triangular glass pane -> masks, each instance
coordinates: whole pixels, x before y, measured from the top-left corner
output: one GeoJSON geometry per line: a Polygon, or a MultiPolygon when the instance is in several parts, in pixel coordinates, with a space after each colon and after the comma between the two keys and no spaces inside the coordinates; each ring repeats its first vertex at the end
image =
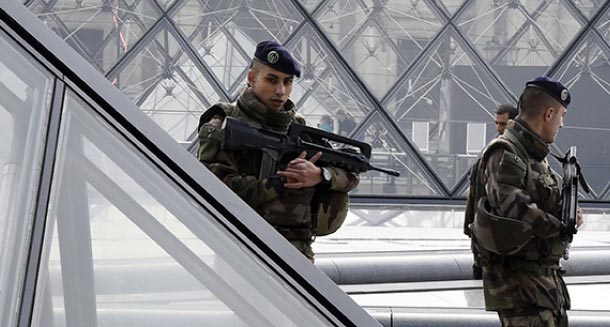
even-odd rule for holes
{"type": "Polygon", "coordinates": [[[430,177],[427,171],[413,155],[407,145],[380,114],[376,113],[367,121],[361,132],[354,137],[372,145],[372,153],[371,164],[382,168],[395,170],[400,172],[400,177],[396,177],[375,171],[370,171],[360,175],[360,185],[351,193],[355,194],[376,195],[430,196],[444,196],[443,192],[430,177]]]}
{"type": "Polygon", "coordinates": [[[227,30],[219,30],[215,33],[206,37],[205,39],[201,39],[202,34],[197,34],[197,37],[191,41],[200,57],[203,59],[230,94],[237,95],[245,83],[246,71],[250,66],[251,61],[256,48],[256,43],[240,29],[235,26],[232,22],[228,22],[227,27],[232,31],[233,35],[225,34],[227,30]]]}
{"type": "Polygon", "coordinates": [[[156,1],[163,9],[167,10],[173,3],[177,1],[178,0],[153,0],[156,1]]]}
{"type": "Polygon", "coordinates": [[[316,126],[320,123],[322,116],[327,115],[334,121],[332,131],[346,135],[350,135],[354,130],[356,126],[370,110],[374,107],[359,90],[357,84],[344,69],[337,63],[335,58],[330,55],[332,53],[313,30],[310,26],[306,26],[294,37],[295,41],[290,43],[288,47],[303,65],[301,78],[297,79],[292,92],[291,99],[296,103],[300,113],[305,117],[309,125],[316,126]],[[338,119],[337,114],[346,117],[338,119]]]}
{"type": "Polygon", "coordinates": [[[543,73],[554,63],[582,27],[571,11],[560,1],[522,2],[496,2],[476,0],[469,7],[457,20],[458,27],[477,49],[479,54],[490,64],[514,94],[519,94],[524,86],[523,82],[543,73]]]}
{"type": "Polygon", "coordinates": [[[606,110],[599,110],[607,107],[607,100],[610,95],[610,56],[607,50],[601,50],[598,38],[591,34],[580,44],[574,54],[559,71],[557,77],[569,88],[573,101],[564,119],[564,126],[559,133],[556,142],[563,153],[567,152],[569,146],[575,145],[580,150],[577,152],[583,173],[596,193],[600,194],[610,179],[610,143],[601,141],[610,139],[610,132],[607,127],[610,120],[610,113],[606,110]],[[591,140],[598,140],[594,146],[595,151],[586,151],[592,148],[591,140]]]}
{"type": "Polygon", "coordinates": [[[606,11],[598,21],[595,26],[596,30],[597,29],[607,42],[609,42],[610,40],[610,11],[606,11]]]}
{"type": "Polygon", "coordinates": [[[218,101],[220,97],[202,73],[179,46],[174,36],[165,29],[160,29],[156,36],[128,63],[124,67],[112,80],[120,90],[134,100],[141,108],[178,141],[186,141],[196,128],[199,115],[213,103],[218,101]]]}
{"type": "Polygon", "coordinates": [[[453,0],[441,0],[436,2],[440,3],[440,7],[444,7],[444,8],[448,13],[450,17],[453,16],[466,0],[459,0],[461,1],[453,0]]]}
{"type": "Polygon", "coordinates": [[[456,33],[450,31],[444,34],[430,52],[387,100],[386,107],[395,118],[398,125],[436,171],[448,188],[452,189],[455,184],[474,162],[481,149],[496,135],[492,114],[498,105],[504,103],[514,103],[487,72],[474,60],[475,55],[466,51],[456,33]]]}
{"type": "Polygon", "coordinates": [[[576,1],[569,1],[572,3],[589,19],[593,17],[597,12],[601,6],[602,6],[603,2],[596,0],[580,0],[576,1]]]}
{"type": "Polygon", "coordinates": [[[0,299],[0,326],[17,326],[17,317],[15,313],[20,311],[19,304],[22,294],[31,239],[31,232],[36,211],[42,171],[45,169],[44,164],[51,165],[50,161],[44,162],[45,149],[50,109],[53,98],[54,75],[48,72],[27,52],[22,50],[4,31],[0,31],[0,187],[0,262],[0,288],[2,292],[0,299]]]}
{"type": "Polygon", "coordinates": [[[351,1],[344,0],[332,2],[317,13],[319,22],[325,31],[332,39],[337,47],[353,69],[357,71],[372,91],[378,98],[382,98],[416,57],[441,28],[444,23],[437,13],[429,8],[427,1],[412,1],[408,2],[397,0],[383,1],[351,1]]]}
{"type": "MultiPolygon", "coordinates": [[[[197,127],[199,118],[203,111],[211,105],[211,102],[198,98],[193,91],[192,81],[187,82],[181,77],[186,73],[176,73],[169,79],[165,79],[158,83],[154,89],[144,101],[140,105],[140,109],[146,113],[175,139],[181,142],[188,141],[197,127]]],[[[197,70],[189,62],[182,64],[181,69],[185,68],[190,64],[191,70],[197,70]]],[[[218,97],[209,100],[219,100],[218,97]]]]}
{"type": "Polygon", "coordinates": [[[328,326],[331,322],[294,288],[286,286],[286,281],[268,266],[219,221],[223,217],[213,216],[210,210],[197,201],[144,154],[100,118],[92,115],[93,110],[70,91],[62,119],[58,158],[55,168],[43,253],[33,319],[38,326],[48,313],[67,326],[97,326],[102,322],[117,326],[196,326],[328,326]]]}
{"type": "Polygon", "coordinates": [[[197,1],[193,0],[184,2],[181,9],[176,12],[172,19],[187,37],[195,49],[212,69],[217,77],[229,93],[236,93],[237,85],[241,83],[245,77],[244,72],[249,66],[256,45],[259,41],[274,39],[283,43],[303,19],[292,3],[288,1],[267,0],[263,1],[243,1],[239,0],[221,1],[197,1]]]}
{"type": "Polygon", "coordinates": [[[47,4],[41,3],[34,5],[30,8],[46,25],[63,39],[100,71],[105,72],[127,51],[132,47],[160,16],[156,10],[149,1],[131,0],[112,1],[72,0],[59,0],[47,4]]]}
{"type": "Polygon", "coordinates": [[[325,0],[298,0],[309,12],[313,12],[313,10],[317,8],[320,3],[325,0]]]}

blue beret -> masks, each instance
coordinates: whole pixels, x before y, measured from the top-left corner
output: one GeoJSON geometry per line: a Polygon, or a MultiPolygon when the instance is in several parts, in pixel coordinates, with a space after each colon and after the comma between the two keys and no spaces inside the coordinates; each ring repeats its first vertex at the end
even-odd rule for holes
{"type": "Polygon", "coordinates": [[[301,72],[299,63],[286,48],[274,41],[263,41],[258,44],[254,56],[256,60],[272,68],[287,74],[297,76],[295,77],[300,77],[301,72]]]}
{"type": "Polygon", "coordinates": [[[561,103],[565,108],[569,105],[571,101],[571,96],[567,88],[559,81],[549,77],[538,77],[533,80],[526,82],[526,88],[529,87],[537,88],[545,92],[550,95],[561,103]]]}

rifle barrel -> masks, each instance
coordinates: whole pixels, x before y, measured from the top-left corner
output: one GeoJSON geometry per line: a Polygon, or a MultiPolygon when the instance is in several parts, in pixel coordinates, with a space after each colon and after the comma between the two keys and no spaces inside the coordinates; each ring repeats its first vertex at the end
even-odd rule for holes
{"type": "Polygon", "coordinates": [[[387,169],[375,166],[369,163],[369,166],[370,170],[374,170],[397,177],[401,176],[399,175],[401,174],[397,171],[391,169],[387,169]]]}

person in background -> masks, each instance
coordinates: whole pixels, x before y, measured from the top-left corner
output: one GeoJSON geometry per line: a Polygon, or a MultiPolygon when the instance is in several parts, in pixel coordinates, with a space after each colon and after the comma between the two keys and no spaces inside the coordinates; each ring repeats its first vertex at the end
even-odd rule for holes
{"type": "Polygon", "coordinates": [[[337,120],[338,124],[338,129],[337,134],[341,135],[342,136],[349,136],[351,132],[355,129],[356,125],[355,120],[350,117],[349,117],[343,109],[339,109],[335,112],[335,116],[337,120]]]}
{"type": "Polygon", "coordinates": [[[495,123],[496,129],[499,135],[503,134],[509,120],[514,119],[518,114],[518,110],[514,105],[510,104],[502,104],[497,107],[495,111],[495,123]]]}
{"type": "Polygon", "coordinates": [[[334,124],[333,120],[331,116],[327,114],[323,114],[320,119],[320,121],[318,125],[318,128],[328,132],[333,132],[334,130],[334,124]]]}

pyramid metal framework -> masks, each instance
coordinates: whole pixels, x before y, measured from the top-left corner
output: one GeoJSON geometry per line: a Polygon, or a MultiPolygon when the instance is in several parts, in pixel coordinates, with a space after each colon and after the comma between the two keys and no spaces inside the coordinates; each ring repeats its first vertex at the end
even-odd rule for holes
{"type": "Polygon", "coordinates": [[[0,326],[159,326],[376,326],[380,325],[210,172],[188,153],[73,50],[66,46],[17,0],[0,1],[0,121],[2,137],[0,144],[0,252],[3,258],[0,262],[0,326]]]}
{"type": "MultiPolygon", "coordinates": [[[[373,163],[401,171],[401,177],[397,178],[370,173],[363,174],[361,184],[352,195],[375,201],[463,200],[467,187],[467,173],[483,146],[495,136],[493,112],[500,103],[516,103],[525,81],[540,75],[556,77],[570,88],[574,100],[553,150],[558,155],[572,145],[578,146],[580,160],[594,190],[586,199],[607,202],[610,198],[610,145],[601,141],[609,138],[610,114],[607,109],[610,90],[610,13],[610,1],[582,0],[316,0],[28,0],[23,3],[178,141],[194,145],[199,114],[216,101],[234,101],[242,88],[255,46],[261,40],[274,39],[286,45],[303,65],[303,76],[296,83],[291,97],[310,125],[317,125],[322,115],[335,116],[342,109],[357,126],[347,134],[372,144],[374,148],[373,163]]],[[[335,119],[334,132],[340,132],[339,120],[335,119]]],[[[556,171],[561,169],[557,162],[551,161],[556,171]]]]}

